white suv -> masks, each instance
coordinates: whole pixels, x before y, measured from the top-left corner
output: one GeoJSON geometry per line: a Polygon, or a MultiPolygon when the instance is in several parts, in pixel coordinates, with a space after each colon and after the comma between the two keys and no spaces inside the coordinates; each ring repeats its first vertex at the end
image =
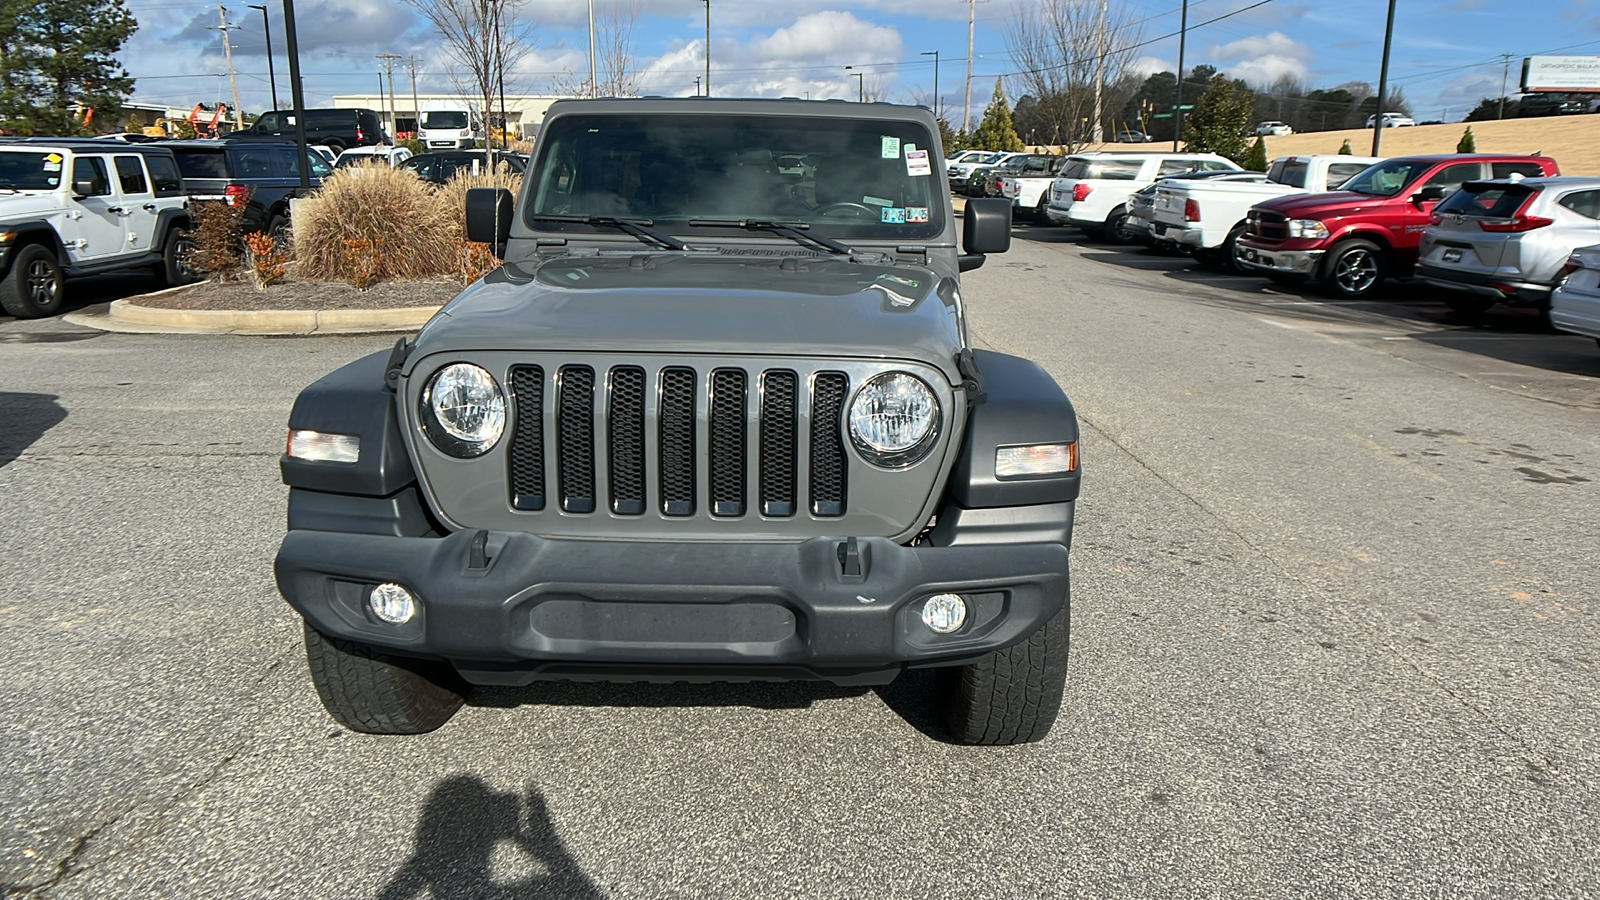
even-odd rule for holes
{"type": "Polygon", "coordinates": [[[194,279],[186,260],[189,251],[187,199],[172,149],[160,145],[89,139],[26,139],[0,144],[0,308],[14,317],[52,316],[61,310],[66,278],[133,269],[149,269],[168,284],[178,284],[194,279]]]}
{"type": "Polygon", "coordinates": [[[1045,215],[1052,224],[1076,226],[1113,244],[1127,244],[1136,238],[1126,228],[1128,199],[1134,194],[1162,177],[1200,171],[1238,171],[1240,167],[1224,157],[1208,153],[1091,153],[1068,156],[1051,186],[1045,215]]]}

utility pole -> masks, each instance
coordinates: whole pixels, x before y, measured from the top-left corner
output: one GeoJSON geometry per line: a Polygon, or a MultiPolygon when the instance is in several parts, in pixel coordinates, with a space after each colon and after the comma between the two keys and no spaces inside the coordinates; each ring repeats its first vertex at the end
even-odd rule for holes
{"type": "Polygon", "coordinates": [[[1382,134],[1385,123],[1384,115],[1387,99],[1386,95],[1388,71],[1394,24],[1396,0],[1389,0],[1384,46],[1380,70],[1380,76],[1376,110],[1374,120],[1374,132],[1371,156],[1379,157],[1382,134]]]}
{"type": "Polygon", "coordinates": [[[409,63],[413,100],[413,116],[414,122],[413,139],[420,139],[420,105],[418,100],[416,74],[416,58],[413,54],[409,59],[409,63]]]}
{"type": "Polygon", "coordinates": [[[1101,0],[1097,39],[1097,64],[1093,100],[1093,114],[1094,118],[1091,134],[1092,141],[1097,144],[1103,142],[1102,113],[1102,96],[1104,80],[1104,66],[1106,50],[1105,41],[1105,31],[1107,8],[1107,0],[1101,0]]]}
{"type": "Polygon", "coordinates": [[[935,51],[923,52],[919,55],[926,56],[930,55],[934,57],[934,110],[936,118],[942,121],[942,114],[940,109],[939,92],[939,57],[940,51],[936,50],[935,51]]]}
{"type": "Polygon", "coordinates": [[[1512,57],[1512,53],[1506,52],[1501,55],[1503,63],[1502,86],[1499,99],[1499,108],[1498,119],[1504,119],[1506,92],[1506,87],[1510,61],[1512,57]]]}
{"type": "Polygon", "coordinates": [[[710,52],[711,46],[710,33],[710,0],[704,0],[705,6],[705,71],[704,76],[705,96],[711,97],[710,61],[710,52]]]}
{"type": "Polygon", "coordinates": [[[300,74],[298,49],[293,0],[283,0],[287,50],[290,71],[291,91],[299,163],[296,167],[299,177],[300,197],[310,190],[310,170],[306,161],[308,151],[304,118],[305,110],[302,80],[300,74]]]}
{"type": "Polygon", "coordinates": [[[1182,104],[1184,69],[1183,65],[1186,46],[1187,14],[1188,0],[1183,0],[1180,24],[1180,46],[1179,50],[1175,102],[1173,108],[1174,128],[1173,151],[1179,152],[1182,129],[1182,104]]]}
{"type": "Polygon", "coordinates": [[[970,116],[972,72],[975,26],[975,6],[976,0],[967,0],[969,7],[969,35],[966,71],[964,110],[962,129],[963,134],[970,134],[970,116]]]}
{"type": "Polygon", "coordinates": [[[236,25],[230,25],[226,20],[226,11],[220,1],[218,5],[220,25],[210,29],[220,31],[225,52],[233,98],[235,125],[237,130],[243,130],[242,113],[239,107],[239,98],[236,79],[231,54],[231,42],[228,35],[228,31],[242,26],[236,25]]]}
{"type": "MultiPolygon", "coordinates": [[[[858,80],[858,102],[864,102],[864,73],[857,71],[851,72],[858,80]]],[[[852,70],[856,68],[855,66],[846,66],[845,70],[852,70]]]]}
{"type": "Polygon", "coordinates": [[[375,58],[383,61],[385,65],[389,88],[388,98],[390,121],[390,140],[394,141],[394,134],[398,131],[397,112],[394,95],[393,74],[394,61],[405,58],[399,55],[391,53],[375,54],[375,58]]]}
{"type": "Polygon", "coordinates": [[[275,83],[275,68],[273,58],[270,31],[270,24],[266,6],[252,4],[248,7],[262,12],[265,41],[265,46],[269,70],[269,82],[271,90],[272,104],[272,110],[279,109],[275,83]]]}
{"type": "Polygon", "coordinates": [[[589,51],[589,58],[591,73],[591,97],[598,97],[598,86],[594,13],[594,0],[588,0],[589,51]]]}

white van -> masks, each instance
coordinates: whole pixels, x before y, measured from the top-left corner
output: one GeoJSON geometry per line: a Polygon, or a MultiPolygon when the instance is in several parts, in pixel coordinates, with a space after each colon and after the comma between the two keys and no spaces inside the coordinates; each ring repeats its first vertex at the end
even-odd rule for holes
{"type": "Polygon", "coordinates": [[[421,114],[419,138],[427,150],[442,150],[470,149],[478,146],[483,137],[483,119],[469,103],[454,102],[447,105],[430,105],[421,114]]]}

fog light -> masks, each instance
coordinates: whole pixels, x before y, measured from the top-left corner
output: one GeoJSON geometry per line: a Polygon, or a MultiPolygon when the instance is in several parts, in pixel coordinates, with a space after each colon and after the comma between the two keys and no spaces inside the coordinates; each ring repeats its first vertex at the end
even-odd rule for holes
{"type": "Polygon", "coordinates": [[[402,624],[410,620],[415,614],[416,604],[411,594],[402,586],[392,583],[385,583],[374,588],[369,595],[369,605],[376,616],[382,621],[392,624],[402,624]]]}
{"type": "Polygon", "coordinates": [[[932,597],[924,604],[921,614],[924,624],[937,633],[948,634],[957,631],[964,625],[967,614],[967,603],[959,596],[954,594],[940,594],[932,597]]]}

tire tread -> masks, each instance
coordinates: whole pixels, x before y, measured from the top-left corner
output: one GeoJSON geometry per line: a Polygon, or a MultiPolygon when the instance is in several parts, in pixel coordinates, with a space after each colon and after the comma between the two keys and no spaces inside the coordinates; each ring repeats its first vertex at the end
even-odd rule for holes
{"type": "Polygon", "coordinates": [[[463,703],[468,686],[447,664],[389,655],[374,647],[321,634],[308,623],[304,626],[307,661],[316,690],[328,712],[341,724],[353,731],[371,734],[419,734],[434,730],[449,720],[463,703]]]}

